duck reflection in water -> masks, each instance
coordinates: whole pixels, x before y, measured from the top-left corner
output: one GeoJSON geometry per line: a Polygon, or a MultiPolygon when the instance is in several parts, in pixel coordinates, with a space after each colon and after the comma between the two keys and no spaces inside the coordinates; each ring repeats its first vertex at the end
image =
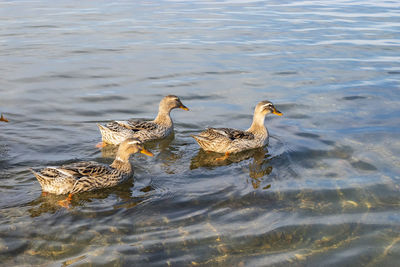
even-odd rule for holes
{"type": "MultiPolygon", "coordinates": [[[[80,207],[92,202],[113,197],[118,198],[117,204],[113,205],[109,210],[116,210],[122,208],[128,209],[136,206],[148,198],[150,193],[154,188],[150,185],[144,187],[139,190],[143,193],[139,196],[132,196],[132,189],[134,186],[134,182],[132,178],[123,183],[111,188],[107,188],[88,192],[84,192],[74,196],[74,198],[70,204],[70,208],[72,211],[74,207],[80,207]]],[[[59,195],[42,193],[39,197],[27,204],[31,207],[28,211],[32,217],[37,217],[46,213],[54,213],[64,208],[57,203],[65,197],[59,195]]]]}
{"type": "MultiPolygon", "coordinates": [[[[210,152],[200,149],[196,156],[194,156],[191,160],[190,168],[191,170],[199,168],[209,168],[225,166],[247,160],[252,158],[248,166],[249,170],[249,175],[250,181],[254,189],[258,189],[260,187],[261,183],[263,177],[269,175],[272,171],[273,167],[271,166],[270,161],[271,158],[268,152],[267,146],[249,150],[248,150],[233,154],[223,160],[217,160],[221,155],[220,153],[210,152]]],[[[263,187],[263,189],[267,189],[271,187],[268,185],[263,187]]]]}

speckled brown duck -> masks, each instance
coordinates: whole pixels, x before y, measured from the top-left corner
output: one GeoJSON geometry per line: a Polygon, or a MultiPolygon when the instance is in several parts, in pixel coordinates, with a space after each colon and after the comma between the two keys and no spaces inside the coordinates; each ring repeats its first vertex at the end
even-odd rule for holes
{"type": "Polygon", "coordinates": [[[270,101],[264,100],[266,101],[259,102],[255,108],[252,125],[246,131],[229,128],[209,128],[197,135],[191,135],[205,151],[211,151],[221,153],[225,153],[225,157],[218,158],[218,160],[225,160],[231,153],[235,153],[264,146],[268,143],[269,134],[267,129],[264,124],[265,116],[272,113],[281,117],[282,113],[276,109],[270,101]]]}
{"type": "Polygon", "coordinates": [[[130,138],[120,144],[116,157],[111,165],[107,165],[92,161],[86,161],[63,165],[59,167],[49,167],[39,170],[31,170],[41,185],[43,192],[56,194],[58,195],[69,194],[67,199],[58,203],[67,208],[73,194],[98,189],[112,187],[122,183],[133,175],[133,170],[129,159],[130,155],[134,154],[139,152],[149,156],[154,156],[151,152],[145,149],[141,141],[130,138]]]}
{"type": "Polygon", "coordinates": [[[173,122],[170,116],[171,109],[179,108],[186,110],[190,110],[185,106],[184,106],[178,96],[172,95],[168,95],[161,100],[157,117],[153,121],[137,120],[117,121],[113,121],[104,125],[97,124],[100,130],[102,137],[102,143],[98,144],[98,148],[109,144],[117,145],[128,138],[136,138],[143,142],[165,138],[173,131],[173,122]]]}

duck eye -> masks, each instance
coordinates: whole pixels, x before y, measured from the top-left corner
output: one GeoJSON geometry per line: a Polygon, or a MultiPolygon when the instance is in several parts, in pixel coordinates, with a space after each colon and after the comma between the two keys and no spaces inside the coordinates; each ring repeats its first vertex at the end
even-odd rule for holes
{"type": "Polygon", "coordinates": [[[271,108],[272,106],[272,104],[270,103],[266,104],[263,106],[266,108],[271,108]]]}

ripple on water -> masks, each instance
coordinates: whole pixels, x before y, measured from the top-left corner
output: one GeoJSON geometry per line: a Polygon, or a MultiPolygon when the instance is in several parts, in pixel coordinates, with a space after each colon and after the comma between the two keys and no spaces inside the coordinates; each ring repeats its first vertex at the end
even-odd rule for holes
{"type": "Polygon", "coordinates": [[[322,266],[396,266],[400,256],[398,148],[399,103],[398,88],[399,61],[398,50],[398,3],[394,1],[312,1],[261,2],[257,1],[224,1],[220,2],[164,1],[155,3],[95,2],[58,3],[50,8],[44,1],[2,2],[2,38],[0,96],[1,111],[11,122],[0,124],[0,263],[9,266],[43,265],[206,266],[322,266]],[[28,169],[91,159],[108,164],[115,158],[116,147],[94,148],[101,138],[96,123],[133,118],[154,119],[161,98],[169,94],[178,95],[191,112],[171,112],[176,134],[165,140],[146,144],[156,157],[133,156],[134,178],[117,187],[73,196],[70,210],[60,208],[56,202],[66,196],[42,195],[40,186],[28,169]],[[268,116],[265,122],[270,134],[270,144],[264,148],[237,154],[224,161],[214,161],[219,154],[203,152],[190,136],[209,126],[245,129],[251,124],[254,105],[262,99],[270,99],[284,115],[280,117],[268,116]]]}

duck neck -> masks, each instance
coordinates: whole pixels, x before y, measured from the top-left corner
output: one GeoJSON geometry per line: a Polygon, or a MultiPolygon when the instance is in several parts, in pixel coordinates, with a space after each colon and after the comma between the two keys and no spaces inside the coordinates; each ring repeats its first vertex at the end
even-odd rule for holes
{"type": "Polygon", "coordinates": [[[250,127],[247,131],[252,133],[256,135],[263,135],[268,134],[266,127],[264,125],[265,115],[264,115],[260,113],[254,113],[253,120],[253,121],[250,127]]]}
{"type": "Polygon", "coordinates": [[[127,156],[121,153],[117,153],[117,155],[115,159],[111,165],[109,165],[113,168],[118,169],[118,170],[126,173],[130,173],[132,172],[132,168],[131,164],[129,160],[129,155],[127,156]]]}
{"type": "Polygon", "coordinates": [[[161,125],[165,126],[166,127],[170,127],[174,125],[170,116],[171,109],[166,108],[161,105],[160,104],[159,111],[156,118],[154,120],[155,123],[161,125]]]}

